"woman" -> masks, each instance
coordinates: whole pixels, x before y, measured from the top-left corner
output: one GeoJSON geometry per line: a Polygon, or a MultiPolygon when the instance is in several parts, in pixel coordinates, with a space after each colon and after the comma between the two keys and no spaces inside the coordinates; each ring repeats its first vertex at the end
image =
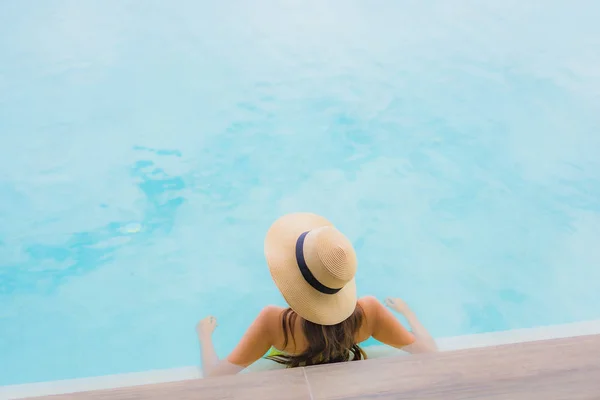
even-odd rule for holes
{"type": "Polygon", "coordinates": [[[216,318],[208,317],[199,322],[197,330],[201,346],[203,376],[212,376],[236,373],[255,362],[268,353],[267,358],[289,367],[302,366],[365,359],[367,354],[357,345],[371,337],[390,346],[403,349],[412,353],[436,351],[437,347],[433,339],[402,300],[389,298],[385,301],[388,307],[405,316],[412,329],[411,333],[374,297],[357,298],[354,278],[357,266],[356,254],[349,240],[323,217],[308,213],[296,213],[283,216],[272,225],[266,236],[264,251],[273,280],[290,307],[286,309],[270,305],[264,308],[232,352],[225,360],[219,360],[212,344],[212,334],[216,326],[216,318]]]}

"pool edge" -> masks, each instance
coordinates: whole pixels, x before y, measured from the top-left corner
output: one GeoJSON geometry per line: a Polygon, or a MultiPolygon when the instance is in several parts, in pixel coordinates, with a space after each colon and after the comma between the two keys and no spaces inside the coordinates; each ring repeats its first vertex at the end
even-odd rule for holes
{"type": "MultiPolygon", "coordinates": [[[[14,385],[0,386],[0,399],[17,399],[21,398],[63,394],[104,389],[109,389],[150,384],[172,382],[202,378],[201,369],[196,366],[185,367],[84,378],[14,385]]],[[[600,319],[573,323],[477,334],[443,338],[437,339],[440,350],[444,351],[466,349],[544,340],[600,334],[600,319]]],[[[384,346],[368,346],[368,353],[371,358],[380,358],[406,354],[401,351],[384,346]]],[[[254,368],[250,370],[257,371],[262,370],[262,368],[254,368]]]]}

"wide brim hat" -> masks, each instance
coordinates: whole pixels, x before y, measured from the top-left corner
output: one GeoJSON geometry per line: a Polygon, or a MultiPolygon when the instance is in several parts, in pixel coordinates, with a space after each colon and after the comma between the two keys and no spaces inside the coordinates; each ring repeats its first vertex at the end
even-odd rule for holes
{"type": "Polygon", "coordinates": [[[265,255],[273,280],[288,304],[299,316],[311,322],[322,325],[334,325],[343,321],[353,314],[357,303],[355,276],[357,265],[357,258],[351,242],[324,217],[310,213],[295,213],[285,215],[274,222],[267,233],[264,246],[265,255]]]}

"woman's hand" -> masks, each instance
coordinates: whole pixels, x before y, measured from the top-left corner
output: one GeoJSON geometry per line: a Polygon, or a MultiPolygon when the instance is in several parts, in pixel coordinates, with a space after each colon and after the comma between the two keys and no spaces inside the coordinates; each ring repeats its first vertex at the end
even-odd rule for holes
{"type": "Polygon", "coordinates": [[[200,320],[196,327],[196,330],[200,339],[206,338],[211,336],[217,326],[217,322],[216,317],[210,316],[200,320]]]}
{"type": "Polygon", "coordinates": [[[410,308],[408,306],[402,299],[398,298],[394,298],[388,297],[385,301],[386,306],[387,306],[393,310],[403,315],[404,315],[409,312],[410,312],[410,308]]]}

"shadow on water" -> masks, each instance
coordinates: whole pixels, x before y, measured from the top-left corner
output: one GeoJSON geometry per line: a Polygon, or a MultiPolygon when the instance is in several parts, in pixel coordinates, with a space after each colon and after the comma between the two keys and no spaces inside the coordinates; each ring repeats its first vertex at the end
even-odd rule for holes
{"type": "MultiPolygon", "coordinates": [[[[130,171],[131,177],[137,181],[136,185],[144,196],[144,209],[140,222],[124,221],[113,221],[95,230],[72,233],[61,245],[49,245],[41,243],[27,244],[24,251],[28,259],[20,263],[0,268],[0,295],[9,295],[19,293],[51,293],[67,279],[74,276],[85,274],[98,268],[114,259],[116,251],[125,245],[139,245],[149,240],[153,235],[169,233],[173,227],[176,213],[185,200],[180,191],[187,186],[181,176],[171,176],[152,160],[140,159],[133,164],[130,171]],[[38,268],[45,263],[51,265],[60,265],[60,268],[38,268]]],[[[157,150],[136,146],[133,150],[153,153],[158,156],[181,157],[179,150],[157,150]]],[[[111,206],[102,203],[101,207],[106,208],[111,206]]]]}

